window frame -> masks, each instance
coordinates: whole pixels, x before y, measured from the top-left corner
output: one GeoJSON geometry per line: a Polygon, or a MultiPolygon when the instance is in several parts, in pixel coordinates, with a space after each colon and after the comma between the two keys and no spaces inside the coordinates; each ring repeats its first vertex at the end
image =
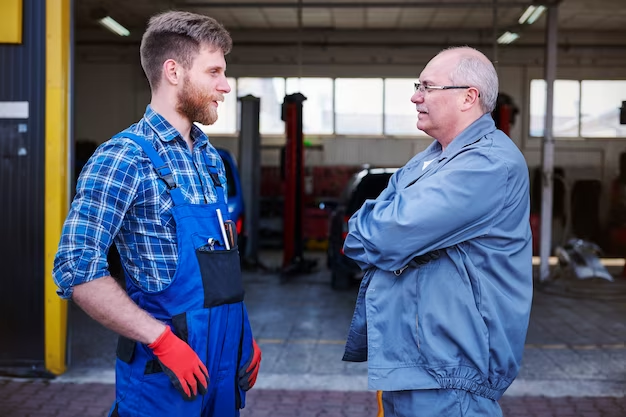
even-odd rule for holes
{"type": "MultiPolygon", "coordinates": [[[[615,141],[626,140],[626,133],[622,136],[587,136],[583,135],[583,115],[582,108],[584,100],[582,84],[586,81],[613,81],[626,82],[626,77],[622,76],[609,75],[603,77],[595,73],[593,77],[582,77],[578,76],[574,77],[563,74],[554,81],[574,81],[578,83],[578,92],[577,121],[577,136],[565,136],[553,134],[553,139],[560,142],[571,141],[583,141],[606,140],[615,141]]],[[[533,80],[541,80],[545,82],[545,78],[531,74],[527,79],[527,94],[526,119],[524,125],[524,129],[526,129],[526,137],[530,140],[543,140],[545,137],[545,110],[543,116],[544,119],[542,135],[531,135],[531,91],[532,93],[531,85],[533,80]]]]}

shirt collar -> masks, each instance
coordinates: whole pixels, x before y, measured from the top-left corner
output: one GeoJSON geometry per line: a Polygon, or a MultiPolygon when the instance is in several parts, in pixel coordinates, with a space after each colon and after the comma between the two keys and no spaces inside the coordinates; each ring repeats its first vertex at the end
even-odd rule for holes
{"type": "MultiPolygon", "coordinates": [[[[177,138],[183,138],[178,131],[162,116],[158,113],[149,105],[147,105],[144,118],[151,127],[160,140],[164,142],[169,142],[177,138]]],[[[203,146],[208,142],[208,138],[204,132],[196,125],[192,123],[190,134],[195,146],[203,146]]]]}

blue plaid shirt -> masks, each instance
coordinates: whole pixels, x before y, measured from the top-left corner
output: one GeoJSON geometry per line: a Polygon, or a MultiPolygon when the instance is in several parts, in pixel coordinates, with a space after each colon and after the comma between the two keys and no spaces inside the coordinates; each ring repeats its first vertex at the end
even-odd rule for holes
{"type": "MultiPolygon", "coordinates": [[[[177,266],[177,248],[176,229],[172,213],[173,202],[163,181],[158,179],[152,163],[140,147],[132,139],[115,138],[101,144],[83,168],[77,183],[76,194],[65,222],[58,250],[54,262],[53,275],[60,297],[71,298],[73,286],[109,275],[107,253],[111,243],[115,242],[126,270],[143,291],[154,292],[167,288],[173,277],[177,266]]],[[[143,118],[128,129],[151,143],[173,172],[174,178],[186,201],[193,204],[212,203],[218,200],[203,154],[207,154],[209,162],[218,168],[220,181],[226,191],[225,171],[221,158],[204,133],[195,124],[190,132],[195,145],[192,153],[176,129],[148,105],[143,118]]]]}

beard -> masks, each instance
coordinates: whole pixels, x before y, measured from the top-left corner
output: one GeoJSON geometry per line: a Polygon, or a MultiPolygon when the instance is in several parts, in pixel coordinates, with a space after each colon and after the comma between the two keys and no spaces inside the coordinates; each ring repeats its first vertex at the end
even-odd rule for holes
{"type": "Polygon", "coordinates": [[[218,120],[217,108],[212,105],[212,101],[223,101],[223,95],[207,93],[189,81],[189,77],[185,77],[183,87],[178,96],[178,101],[176,109],[178,113],[189,119],[192,123],[197,122],[206,125],[212,125],[218,120]]]}

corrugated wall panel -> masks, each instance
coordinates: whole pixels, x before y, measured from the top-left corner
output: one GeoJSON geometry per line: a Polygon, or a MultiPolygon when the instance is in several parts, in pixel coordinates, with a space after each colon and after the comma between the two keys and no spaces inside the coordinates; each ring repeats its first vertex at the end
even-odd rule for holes
{"type": "Polygon", "coordinates": [[[35,371],[43,367],[44,353],[44,322],[43,318],[44,296],[44,125],[45,99],[45,0],[23,0],[23,43],[15,45],[0,44],[0,102],[28,102],[28,118],[0,118],[0,289],[0,367],[21,367],[35,371]]]}

